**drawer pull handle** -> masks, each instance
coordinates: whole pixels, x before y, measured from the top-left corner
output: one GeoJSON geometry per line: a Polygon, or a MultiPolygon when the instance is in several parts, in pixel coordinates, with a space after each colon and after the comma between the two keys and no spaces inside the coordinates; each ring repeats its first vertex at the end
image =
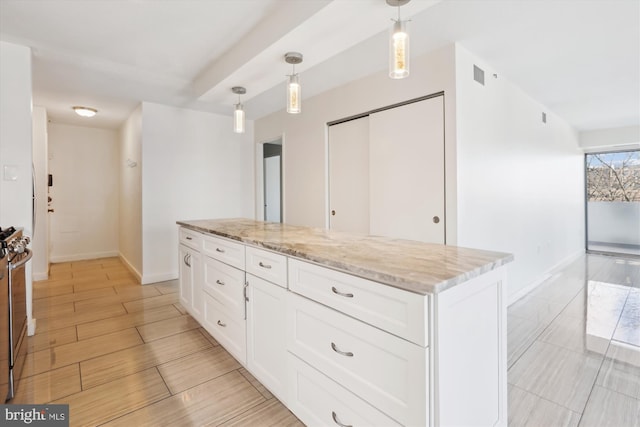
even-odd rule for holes
{"type": "Polygon", "coordinates": [[[225,250],[220,248],[216,248],[216,251],[220,253],[225,253],[225,250]]]}
{"type": "Polygon", "coordinates": [[[225,283],[218,279],[217,278],[216,283],[222,286],[226,285],[225,284],[225,283]]]}
{"type": "Polygon", "coordinates": [[[227,326],[224,322],[223,324],[219,319],[217,322],[218,325],[222,327],[226,327],[227,326]]]}
{"type": "Polygon", "coordinates": [[[338,418],[336,413],[333,410],[332,412],[332,416],[333,420],[338,426],[343,427],[354,427],[351,425],[347,425],[340,422],[338,418]]]}
{"type": "Polygon", "coordinates": [[[264,264],[263,262],[259,262],[259,266],[264,268],[267,269],[271,269],[272,267],[272,266],[268,264],[264,264]]]}
{"type": "Polygon", "coordinates": [[[333,293],[337,294],[337,295],[349,298],[353,298],[355,296],[351,293],[344,293],[339,291],[334,287],[332,287],[332,289],[333,293]]]}
{"type": "Polygon", "coordinates": [[[192,237],[186,236],[186,240],[192,240],[192,237]]]}
{"type": "Polygon", "coordinates": [[[331,345],[331,349],[332,347],[333,351],[343,356],[349,357],[353,357],[355,355],[351,352],[344,352],[337,348],[337,346],[332,341],[331,345]]]}

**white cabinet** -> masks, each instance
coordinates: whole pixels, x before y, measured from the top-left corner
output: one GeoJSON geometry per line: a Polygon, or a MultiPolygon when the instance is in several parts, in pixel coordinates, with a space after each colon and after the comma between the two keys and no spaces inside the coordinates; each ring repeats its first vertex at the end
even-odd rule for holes
{"type": "Polygon", "coordinates": [[[287,303],[287,347],[289,351],[353,393],[404,425],[426,425],[428,418],[427,406],[428,398],[428,354],[425,348],[409,342],[379,329],[290,292],[287,303]]]}
{"type": "Polygon", "coordinates": [[[201,322],[202,320],[203,301],[202,294],[201,274],[202,270],[201,263],[201,254],[195,250],[180,243],[179,248],[179,268],[180,290],[180,303],[192,317],[201,322]]]}
{"type": "Polygon", "coordinates": [[[230,312],[219,302],[208,294],[204,293],[204,314],[202,323],[206,330],[231,354],[242,364],[246,365],[246,334],[245,321],[243,316],[238,316],[230,312]]]}
{"type": "Polygon", "coordinates": [[[285,339],[286,321],[285,309],[287,290],[281,287],[247,273],[247,367],[252,374],[276,396],[282,401],[286,401],[286,354],[285,339]]]}

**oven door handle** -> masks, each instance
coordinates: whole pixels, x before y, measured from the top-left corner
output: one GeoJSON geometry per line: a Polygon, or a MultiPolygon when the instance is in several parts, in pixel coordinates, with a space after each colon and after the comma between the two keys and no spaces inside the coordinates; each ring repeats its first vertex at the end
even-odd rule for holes
{"type": "Polygon", "coordinates": [[[9,269],[12,270],[22,267],[25,264],[32,258],[33,254],[31,250],[29,249],[25,249],[24,253],[26,253],[26,256],[16,263],[9,262],[9,269]]]}

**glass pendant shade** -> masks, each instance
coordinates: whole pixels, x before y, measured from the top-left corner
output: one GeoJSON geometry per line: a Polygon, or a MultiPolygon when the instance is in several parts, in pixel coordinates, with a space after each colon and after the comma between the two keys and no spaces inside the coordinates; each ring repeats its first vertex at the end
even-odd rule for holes
{"type": "Polygon", "coordinates": [[[401,79],[409,76],[409,35],[407,29],[407,21],[396,20],[391,30],[389,56],[390,60],[389,67],[389,76],[394,79],[401,79]]]}
{"type": "Polygon", "coordinates": [[[235,105],[234,116],[233,127],[235,133],[245,133],[245,113],[242,105],[243,104],[239,103],[235,105]]]}
{"type": "Polygon", "coordinates": [[[301,113],[301,88],[298,77],[298,74],[289,75],[289,79],[287,87],[287,113],[292,114],[297,114],[301,113]]]}

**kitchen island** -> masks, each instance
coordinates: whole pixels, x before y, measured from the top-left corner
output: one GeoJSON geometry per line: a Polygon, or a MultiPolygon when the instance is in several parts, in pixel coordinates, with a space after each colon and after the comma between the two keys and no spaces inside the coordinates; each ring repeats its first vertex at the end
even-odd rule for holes
{"type": "Polygon", "coordinates": [[[506,265],[514,258],[509,254],[333,231],[243,219],[179,221],[181,303],[197,321],[307,425],[506,425],[506,265]]]}

